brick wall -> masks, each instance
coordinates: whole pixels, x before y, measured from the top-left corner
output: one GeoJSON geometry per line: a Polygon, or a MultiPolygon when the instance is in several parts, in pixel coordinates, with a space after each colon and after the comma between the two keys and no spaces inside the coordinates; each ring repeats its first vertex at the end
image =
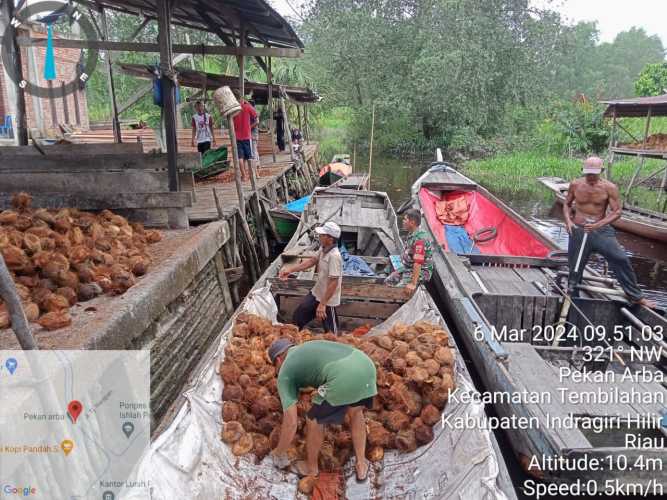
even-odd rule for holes
{"type": "MultiPolygon", "coordinates": [[[[26,114],[29,128],[40,128],[46,131],[58,129],[58,124],[67,124],[85,130],[89,130],[89,123],[86,94],[84,90],[80,90],[63,98],[60,91],[62,82],[66,83],[74,79],[80,54],[79,49],[54,48],[55,55],[57,79],[52,82],[53,88],[52,98],[38,98],[26,93],[26,114]],[[78,101],[78,121],[76,110],[78,101]],[[41,128],[40,123],[39,115],[41,115],[41,128]]],[[[44,87],[49,87],[43,76],[43,68],[46,51],[45,47],[30,48],[35,58],[35,64],[31,63],[27,48],[22,48],[22,64],[24,77],[32,82],[44,87]]],[[[15,104],[10,102],[7,91],[7,87],[12,84],[0,61],[0,116],[7,114],[14,114],[15,104]]],[[[31,31],[30,36],[37,38],[46,38],[46,33],[35,28],[31,31]]]]}

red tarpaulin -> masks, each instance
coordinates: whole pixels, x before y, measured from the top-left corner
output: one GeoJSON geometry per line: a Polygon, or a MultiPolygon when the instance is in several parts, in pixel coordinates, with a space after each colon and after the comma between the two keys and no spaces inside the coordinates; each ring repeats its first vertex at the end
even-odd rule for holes
{"type": "Polygon", "coordinates": [[[435,206],[438,201],[447,200],[464,195],[469,207],[469,217],[463,227],[471,237],[478,231],[485,228],[494,227],[497,232],[496,237],[488,242],[475,244],[482,254],[497,255],[541,257],[546,257],[551,250],[526,229],[519,224],[506,212],[476,191],[455,191],[442,194],[432,192],[425,188],[421,188],[419,194],[420,201],[424,215],[436,238],[438,244],[448,250],[444,226],[438,219],[435,206]]]}

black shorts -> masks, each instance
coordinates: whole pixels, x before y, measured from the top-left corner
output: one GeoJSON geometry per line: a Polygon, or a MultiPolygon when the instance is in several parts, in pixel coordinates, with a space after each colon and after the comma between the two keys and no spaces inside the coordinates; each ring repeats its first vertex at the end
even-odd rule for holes
{"type": "Polygon", "coordinates": [[[368,409],[371,409],[373,405],[373,396],[348,405],[332,406],[327,401],[323,401],[320,405],[313,404],[307,415],[308,419],[315,420],[320,424],[342,424],[348,409],[351,407],[356,407],[363,406],[368,409]]]}
{"type": "Polygon", "coordinates": [[[239,159],[248,160],[253,159],[252,151],[251,140],[237,140],[237,146],[239,159]]]}
{"type": "Polygon", "coordinates": [[[205,142],[201,142],[197,144],[197,149],[199,153],[203,155],[206,152],[211,149],[211,144],[210,140],[205,142]]]}

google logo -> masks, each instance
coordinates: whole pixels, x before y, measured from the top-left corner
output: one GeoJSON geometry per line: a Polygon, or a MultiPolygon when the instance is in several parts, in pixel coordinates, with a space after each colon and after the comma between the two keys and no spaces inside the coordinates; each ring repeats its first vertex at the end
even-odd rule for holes
{"type": "Polygon", "coordinates": [[[6,495],[25,497],[33,496],[37,496],[37,489],[31,486],[21,487],[17,487],[10,485],[4,485],[2,491],[6,495]]]}

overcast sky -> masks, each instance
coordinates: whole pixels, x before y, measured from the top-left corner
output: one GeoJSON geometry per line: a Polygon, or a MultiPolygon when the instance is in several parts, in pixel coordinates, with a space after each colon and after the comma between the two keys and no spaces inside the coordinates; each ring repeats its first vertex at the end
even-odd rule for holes
{"type": "MultiPolygon", "coordinates": [[[[547,0],[533,0],[535,4],[540,6],[551,4],[552,8],[560,12],[571,22],[575,23],[579,21],[597,21],[601,40],[610,43],[619,32],[624,31],[633,26],[642,27],[651,35],[655,34],[659,35],[663,43],[667,48],[667,0],[555,0],[551,2],[547,0]]],[[[298,12],[303,0],[269,0],[276,10],[284,16],[294,16],[294,10],[290,7],[290,3],[298,12]]]]}

